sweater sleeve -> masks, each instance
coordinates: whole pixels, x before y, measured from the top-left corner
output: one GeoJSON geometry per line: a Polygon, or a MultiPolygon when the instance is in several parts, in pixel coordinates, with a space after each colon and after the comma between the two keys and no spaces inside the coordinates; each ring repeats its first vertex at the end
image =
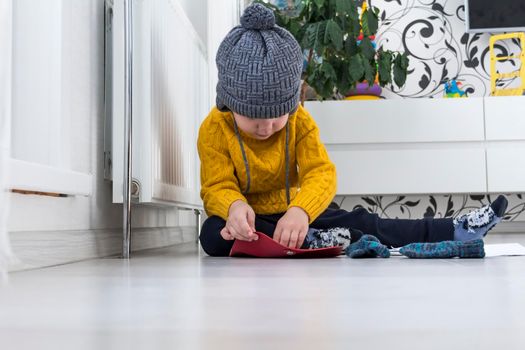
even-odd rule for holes
{"type": "Polygon", "coordinates": [[[296,206],[305,210],[309,217],[309,223],[311,223],[326,209],[335,196],[336,190],[336,169],[334,164],[330,160],[324,144],[320,141],[319,130],[313,119],[308,115],[306,121],[297,125],[297,131],[296,154],[299,171],[299,185],[300,189],[297,195],[290,203],[289,207],[296,206]]]}
{"type": "Polygon", "coordinates": [[[199,131],[198,144],[198,151],[201,163],[201,197],[204,203],[204,207],[208,216],[216,215],[227,221],[230,204],[237,200],[242,200],[247,202],[246,198],[241,193],[238,181],[234,173],[234,166],[229,154],[224,135],[218,125],[214,125],[206,119],[199,131]]]}

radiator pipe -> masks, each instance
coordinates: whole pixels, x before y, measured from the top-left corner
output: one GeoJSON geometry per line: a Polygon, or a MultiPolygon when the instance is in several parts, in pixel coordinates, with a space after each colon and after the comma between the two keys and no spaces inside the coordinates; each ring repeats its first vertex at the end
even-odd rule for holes
{"type": "Polygon", "coordinates": [[[124,0],[124,89],[124,158],[123,197],[123,233],[122,258],[129,259],[131,247],[131,197],[132,175],[132,64],[133,44],[132,21],[132,0],[124,0]]]}
{"type": "Polygon", "coordinates": [[[196,243],[198,244],[201,231],[201,217],[202,211],[199,209],[194,209],[194,213],[196,217],[196,243]]]}

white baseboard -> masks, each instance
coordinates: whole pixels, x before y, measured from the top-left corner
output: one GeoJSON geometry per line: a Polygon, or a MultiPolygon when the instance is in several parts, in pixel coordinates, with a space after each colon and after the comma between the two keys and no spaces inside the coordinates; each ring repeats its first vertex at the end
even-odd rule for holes
{"type": "MultiPolygon", "coordinates": [[[[122,229],[113,229],[109,230],[79,230],[57,231],[32,231],[14,232],[10,234],[11,245],[18,262],[9,266],[10,272],[39,268],[68,263],[89,259],[113,256],[117,256],[121,253],[122,237],[122,229]]],[[[183,226],[179,227],[135,228],[132,233],[132,251],[163,247],[192,241],[196,241],[195,226],[183,226]]]]}

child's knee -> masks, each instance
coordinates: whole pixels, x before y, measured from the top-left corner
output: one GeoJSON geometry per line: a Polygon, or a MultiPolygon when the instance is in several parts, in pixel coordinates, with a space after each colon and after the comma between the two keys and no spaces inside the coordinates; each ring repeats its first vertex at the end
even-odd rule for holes
{"type": "Polygon", "coordinates": [[[206,235],[210,233],[216,233],[220,234],[220,231],[225,227],[226,223],[221,217],[217,216],[211,216],[206,219],[202,225],[201,230],[201,236],[206,235]]]}
{"type": "Polygon", "coordinates": [[[212,216],[207,219],[203,224],[201,229],[201,233],[199,237],[200,242],[203,249],[208,255],[213,256],[228,256],[232,245],[233,245],[233,241],[228,241],[224,240],[220,234],[220,231],[225,227],[225,221],[221,218],[217,216],[212,216]]]}

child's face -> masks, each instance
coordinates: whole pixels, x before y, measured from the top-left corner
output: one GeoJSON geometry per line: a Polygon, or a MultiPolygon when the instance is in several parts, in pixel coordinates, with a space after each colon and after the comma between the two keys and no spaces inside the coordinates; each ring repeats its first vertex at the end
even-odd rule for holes
{"type": "Polygon", "coordinates": [[[263,140],[267,139],[277,132],[284,128],[288,120],[289,113],[282,116],[276,118],[266,119],[254,119],[234,113],[233,113],[236,122],[239,128],[244,132],[248,134],[252,137],[259,140],[263,140]]]}

